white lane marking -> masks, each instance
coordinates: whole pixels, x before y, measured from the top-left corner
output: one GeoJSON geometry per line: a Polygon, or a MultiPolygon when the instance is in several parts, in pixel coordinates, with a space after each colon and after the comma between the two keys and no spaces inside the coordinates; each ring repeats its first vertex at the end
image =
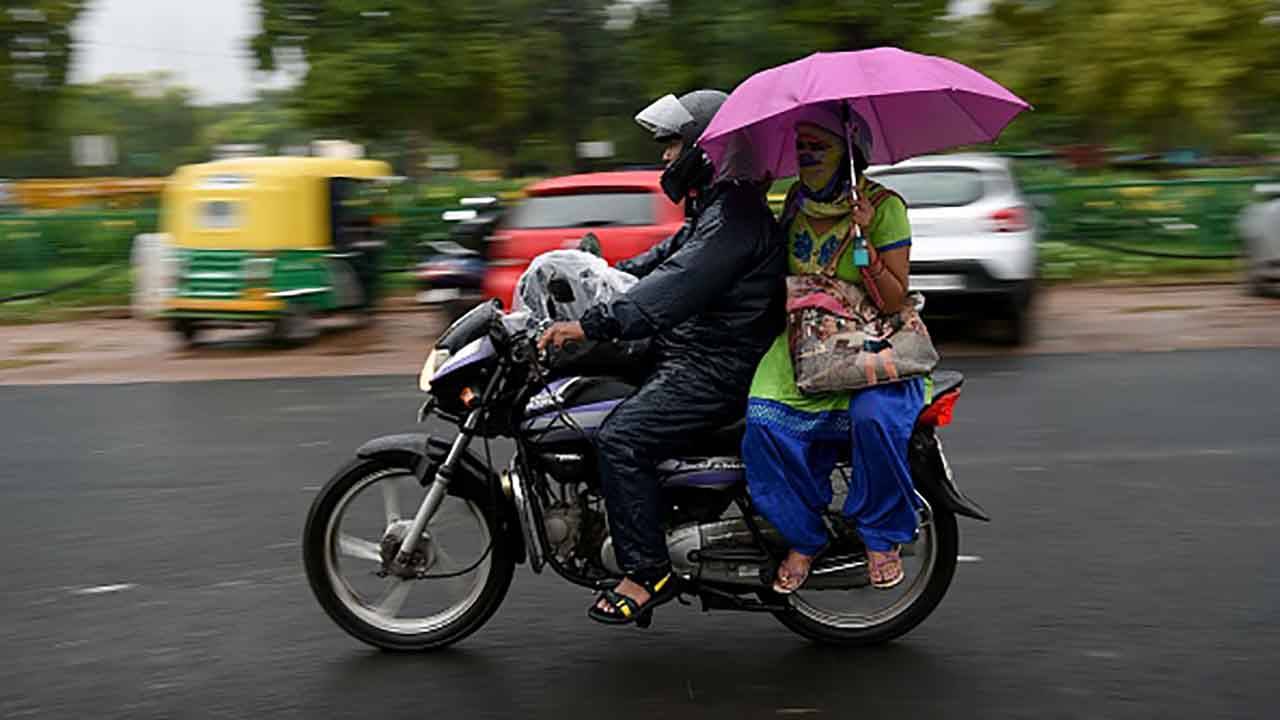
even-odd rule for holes
{"type": "Polygon", "coordinates": [[[1040,466],[1016,466],[1012,469],[1017,472],[1043,472],[1047,470],[1047,468],[1040,466]]]}
{"type": "Polygon", "coordinates": [[[265,549],[270,550],[287,549],[295,547],[299,544],[295,541],[288,541],[290,542],[277,543],[272,545],[266,546],[265,549]]]}
{"type": "Polygon", "coordinates": [[[99,449],[91,451],[91,455],[105,455],[119,452],[142,449],[146,447],[144,444],[131,444],[113,448],[99,449]]]}
{"type": "Polygon", "coordinates": [[[96,595],[120,592],[134,589],[137,585],[130,583],[104,585],[77,589],[70,591],[75,595],[96,595]]]}
{"type": "Polygon", "coordinates": [[[237,579],[235,580],[223,581],[209,585],[208,587],[212,589],[225,589],[251,586],[253,582],[246,579],[237,579]]]}
{"type": "Polygon", "coordinates": [[[983,558],[981,556],[973,555],[957,555],[957,561],[963,563],[975,563],[982,562],[983,558]]]}
{"type": "Polygon", "coordinates": [[[319,491],[321,488],[321,486],[303,486],[302,489],[304,491],[319,491]]]}
{"type": "Polygon", "coordinates": [[[299,444],[299,447],[304,448],[309,448],[322,447],[330,445],[330,441],[317,441],[304,443],[299,444]]]}

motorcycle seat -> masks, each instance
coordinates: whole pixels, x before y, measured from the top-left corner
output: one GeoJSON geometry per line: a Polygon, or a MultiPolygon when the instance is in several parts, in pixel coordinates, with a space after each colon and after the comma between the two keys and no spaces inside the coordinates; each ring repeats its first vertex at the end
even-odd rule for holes
{"type": "Polygon", "coordinates": [[[705,446],[707,450],[699,452],[707,452],[714,455],[729,456],[736,456],[740,453],[746,426],[746,418],[741,418],[733,423],[714,430],[707,438],[705,446]]]}
{"type": "Polygon", "coordinates": [[[944,370],[938,370],[933,373],[933,380],[934,386],[932,400],[936,400],[960,388],[963,384],[965,379],[962,373],[956,371],[944,370]]]}
{"type": "MultiPolygon", "coordinates": [[[[715,430],[707,437],[705,448],[708,454],[729,456],[730,455],[739,455],[747,421],[743,418],[715,430]]],[[[935,401],[959,389],[964,383],[964,375],[958,371],[940,370],[933,373],[934,386],[932,400],[935,401]]]]}

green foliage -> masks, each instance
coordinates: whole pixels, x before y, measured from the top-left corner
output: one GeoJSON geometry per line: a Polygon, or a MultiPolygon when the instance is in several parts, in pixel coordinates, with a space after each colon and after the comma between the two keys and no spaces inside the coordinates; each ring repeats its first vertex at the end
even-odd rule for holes
{"type": "Polygon", "coordinates": [[[510,169],[581,165],[572,152],[578,141],[608,137],[619,143],[623,158],[652,163],[654,150],[629,120],[653,96],[705,87],[732,88],[750,73],[812,52],[887,44],[910,45],[921,39],[945,9],[945,0],[910,2],[834,2],[754,0],[617,3],[606,0],[456,0],[377,2],[354,0],[261,0],[265,29],[253,42],[261,68],[269,69],[304,56],[309,66],[298,101],[309,123],[376,138],[403,132],[423,143],[447,141],[491,149],[508,160],[510,169]]]}
{"type": "Polygon", "coordinates": [[[0,10],[0,151],[20,146],[33,134],[46,127],[59,90],[65,83],[70,61],[70,26],[85,7],[85,0],[19,0],[15,2],[6,2],[0,10]]]}
{"type": "Polygon", "coordinates": [[[1124,137],[1135,137],[1152,150],[1183,146],[1221,147],[1234,133],[1259,121],[1259,107],[1276,107],[1276,90],[1280,85],[1280,29],[1269,19],[1280,15],[1280,4],[1272,0],[1167,0],[1156,5],[1144,0],[1058,0],[1054,2],[1000,0],[984,16],[952,25],[945,37],[955,57],[991,75],[1037,107],[1037,113],[1019,122],[1012,137],[1047,142],[1111,142],[1124,137]]]}

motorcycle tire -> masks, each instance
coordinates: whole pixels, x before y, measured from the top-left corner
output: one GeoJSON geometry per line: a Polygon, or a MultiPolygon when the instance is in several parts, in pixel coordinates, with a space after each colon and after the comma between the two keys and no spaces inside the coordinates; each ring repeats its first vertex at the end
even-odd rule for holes
{"type": "MultiPolygon", "coordinates": [[[[772,613],[784,626],[803,637],[820,644],[849,647],[878,645],[891,641],[911,631],[928,617],[943,599],[953,578],[957,563],[959,544],[956,516],[946,505],[940,494],[921,483],[917,489],[930,505],[937,542],[936,560],[924,589],[907,607],[882,624],[858,628],[847,628],[821,622],[805,615],[793,608],[772,613]]],[[[868,587],[855,592],[882,592],[868,587]]]]}
{"type": "Polygon", "coordinates": [[[363,619],[344,603],[332,584],[328,564],[330,520],[340,501],[352,487],[375,474],[412,474],[411,463],[397,457],[374,457],[353,460],[333,477],[318,494],[312,505],[304,528],[303,549],[305,569],[312,591],[327,614],[345,631],[356,639],[385,651],[398,652],[417,652],[441,649],[457,643],[478,630],[493,616],[503,602],[513,577],[516,561],[514,550],[503,534],[490,492],[479,479],[460,475],[450,485],[448,495],[471,501],[478,507],[492,543],[489,553],[488,573],[481,590],[467,608],[444,626],[425,632],[406,634],[391,632],[373,625],[363,619]]]}

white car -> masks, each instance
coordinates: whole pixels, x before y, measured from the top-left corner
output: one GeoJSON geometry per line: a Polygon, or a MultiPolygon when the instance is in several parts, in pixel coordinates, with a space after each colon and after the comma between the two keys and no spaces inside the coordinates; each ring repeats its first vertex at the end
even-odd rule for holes
{"type": "Polygon", "coordinates": [[[910,287],[926,295],[925,316],[956,311],[983,319],[1000,321],[1002,340],[1011,344],[1024,343],[1030,332],[1030,306],[1037,278],[1037,232],[1034,209],[1018,188],[1008,159],[986,154],[960,154],[918,157],[890,166],[873,166],[866,175],[901,194],[907,203],[912,236],[910,287]]]}
{"type": "Polygon", "coordinates": [[[1239,231],[1244,242],[1247,267],[1246,271],[1249,289],[1254,294],[1262,296],[1280,295],[1280,183],[1265,183],[1254,188],[1261,198],[1243,210],[1239,223],[1239,231]]]}

